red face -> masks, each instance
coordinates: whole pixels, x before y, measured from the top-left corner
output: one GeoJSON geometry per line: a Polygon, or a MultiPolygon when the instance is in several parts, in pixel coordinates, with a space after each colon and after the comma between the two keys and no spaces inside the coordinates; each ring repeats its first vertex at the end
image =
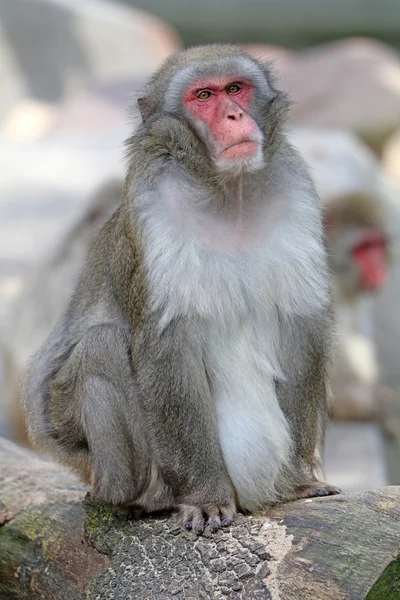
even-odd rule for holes
{"type": "Polygon", "coordinates": [[[353,256],[360,272],[360,281],[362,289],[371,291],[380,289],[386,281],[388,273],[387,270],[387,256],[385,239],[379,231],[371,230],[364,233],[361,240],[353,249],[353,256]]]}
{"type": "Polygon", "coordinates": [[[192,117],[195,123],[200,121],[201,125],[205,125],[212,139],[216,157],[227,160],[232,159],[245,159],[253,156],[259,151],[262,138],[259,128],[253,118],[249,115],[249,111],[254,93],[254,86],[251,81],[236,80],[231,77],[227,78],[218,77],[205,80],[199,80],[186,89],[183,100],[186,109],[192,117]]]}

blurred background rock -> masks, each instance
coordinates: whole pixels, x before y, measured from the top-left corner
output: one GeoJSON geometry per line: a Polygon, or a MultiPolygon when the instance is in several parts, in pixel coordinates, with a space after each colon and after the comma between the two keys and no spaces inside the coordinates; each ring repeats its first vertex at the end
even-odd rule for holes
{"type": "Polygon", "coordinates": [[[27,360],[48,333],[68,299],[90,243],[101,225],[118,205],[124,169],[123,141],[131,131],[127,108],[132,102],[130,95],[142,85],[146,78],[170,53],[187,44],[223,41],[244,44],[250,53],[274,61],[281,74],[280,83],[294,101],[289,127],[292,140],[309,162],[323,204],[327,230],[327,244],[332,266],[338,327],[337,355],[333,368],[334,420],[328,432],[326,459],[329,480],[347,490],[360,490],[400,482],[400,263],[399,259],[400,217],[400,3],[396,0],[345,0],[203,0],[197,3],[175,0],[0,0],[0,328],[2,352],[0,383],[0,434],[26,443],[19,407],[19,385],[27,360]],[[365,293],[360,287],[353,263],[353,238],[364,228],[375,228],[388,242],[389,279],[378,293],[365,293]]]}

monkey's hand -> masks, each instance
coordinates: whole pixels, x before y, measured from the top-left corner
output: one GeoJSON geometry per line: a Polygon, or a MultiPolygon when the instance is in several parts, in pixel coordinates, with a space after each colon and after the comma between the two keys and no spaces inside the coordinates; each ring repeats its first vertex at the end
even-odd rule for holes
{"type": "Polygon", "coordinates": [[[202,501],[198,501],[195,494],[193,494],[178,505],[183,526],[188,530],[192,530],[198,535],[202,535],[206,526],[207,522],[212,533],[216,532],[222,527],[226,527],[230,525],[236,512],[233,489],[217,496],[224,497],[224,500],[213,501],[216,495],[216,489],[207,494],[202,490],[202,498],[209,496],[210,502],[202,501]]]}

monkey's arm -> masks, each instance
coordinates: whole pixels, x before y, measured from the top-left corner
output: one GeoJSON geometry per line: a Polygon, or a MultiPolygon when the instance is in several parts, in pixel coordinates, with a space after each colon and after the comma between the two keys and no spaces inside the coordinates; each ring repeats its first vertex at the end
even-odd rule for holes
{"type": "Polygon", "coordinates": [[[181,507],[185,524],[199,531],[204,528],[203,511],[209,516],[211,529],[220,527],[220,516],[223,525],[228,525],[235,511],[234,493],[222,455],[218,437],[216,417],[204,366],[200,341],[196,335],[196,326],[193,322],[189,326],[182,320],[175,320],[168,325],[158,337],[154,335],[158,325],[150,322],[146,329],[134,336],[133,359],[140,406],[145,422],[145,426],[152,452],[163,479],[172,489],[175,499],[181,507]]]}
{"type": "Polygon", "coordinates": [[[294,462],[293,481],[297,497],[338,493],[338,489],[321,482],[322,474],[322,457],[328,405],[328,390],[327,371],[330,358],[332,327],[332,310],[328,309],[316,317],[296,317],[290,321],[281,320],[283,345],[282,350],[282,365],[285,376],[284,380],[276,382],[276,391],[279,402],[291,429],[294,448],[294,462]]]}

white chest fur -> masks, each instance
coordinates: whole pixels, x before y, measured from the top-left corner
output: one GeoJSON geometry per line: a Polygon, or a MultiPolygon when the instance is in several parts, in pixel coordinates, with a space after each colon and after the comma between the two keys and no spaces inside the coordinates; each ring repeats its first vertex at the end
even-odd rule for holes
{"type": "Polygon", "coordinates": [[[241,506],[246,509],[253,510],[275,500],[275,486],[281,467],[289,460],[290,446],[290,438],[286,421],[279,406],[275,392],[274,377],[283,377],[278,362],[278,352],[276,346],[278,342],[276,318],[267,311],[263,314],[253,315],[232,330],[221,324],[212,326],[206,347],[206,365],[213,399],[216,407],[221,445],[226,464],[237,491],[241,506]]]}
{"type": "Polygon", "coordinates": [[[324,272],[325,260],[320,238],[319,218],[316,206],[304,204],[309,213],[306,227],[302,226],[304,211],[299,197],[299,209],[281,221],[263,241],[252,248],[229,253],[211,249],[170,214],[165,201],[152,197],[142,204],[143,225],[147,246],[147,270],[151,285],[153,310],[161,310],[160,329],[178,315],[198,315],[206,325],[204,357],[217,416],[221,446],[228,470],[237,490],[241,506],[251,510],[274,501],[276,497],[276,484],[281,469],[290,457],[290,438],[287,424],[276,397],[274,379],[284,378],[287,365],[281,363],[277,305],[282,313],[310,314],[326,303],[327,295],[324,272]]]}

